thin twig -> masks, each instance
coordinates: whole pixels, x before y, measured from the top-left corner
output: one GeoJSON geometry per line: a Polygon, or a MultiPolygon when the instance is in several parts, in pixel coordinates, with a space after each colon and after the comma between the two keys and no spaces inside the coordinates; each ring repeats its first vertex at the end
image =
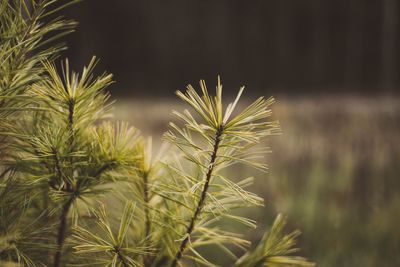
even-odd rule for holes
{"type": "MultiPolygon", "coordinates": [[[[58,233],[57,238],[57,249],[54,260],[54,267],[60,267],[61,265],[62,252],[65,239],[66,232],[68,227],[67,222],[68,213],[71,206],[76,197],[79,194],[80,182],[79,180],[74,191],[73,186],[67,179],[65,182],[66,187],[62,189],[67,192],[74,192],[73,196],[64,204],[62,212],[60,216],[60,224],[58,233]]],[[[70,155],[69,156],[70,170],[71,179],[73,179],[74,173],[74,159],[71,155],[74,149],[75,140],[74,125],[74,113],[75,103],[73,99],[71,98],[68,104],[69,105],[68,112],[69,110],[68,119],[68,123],[67,128],[70,133],[68,140],[69,150],[70,155]]],[[[63,177],[58,177],[61,179],[63,177]]]]}
{"type": "Polygon", "coordinates": [[[145,235],[147,239],[150,233],[151,221],[150,223],[149,205],[148,207],[150,198],[149,196],[148,179],[148,172],[144,172],[143,175],[143,183],[144,181],[143,188],[143,195],[145,204],[144,208],[145,212],[145,216],[146,220],[145,225],[145,235]]]}
{"type": "Polygon", "coordinates": [[[129,267],[129,266],[125,259],[121,253],[120,249],[119,247],[115,247],[114,250],[115,252],[118,256],[118,258],[121,264],[125,267],[129,267]]]}
{"type": "MultiPolygon", "coordinates": [[[[151,225],[149,207],[149,202],[150,200],[148,182],[149,184],[148,178],[149,172],[144,170],[143,175],[143,198],[144,202],[145,222],[145,236],[146,244],[149,244],[151,225]]],[[[144,266],[150,266],[150,260],[151,260],[147,255],[145,256],[144,257],[143,262],[144,266]]]]}
{"type": "Polygon", "coordinates": [[[171,267],[176,267],[177,263],[179,262],[183,255],[184,250],[185,250],[191,234],[194,228],[195,223],[203,208],[205,201],[210,182],[213,172],[217,156],[217,154],[223,130],[223,124],[217,130],[215,137],[215,140],[213,150],[208,167],[208,171],[206,175],[205,182],[195,212],[192,217],[189,225],[186,231],[186,236],[183,240],[179,248],[171,265],[171,267]]]}
{"type": "Polygon", "coordinates": [[[69,210],[74,200],[74,196],[73,196],[64,204],[62,212],[60,216],[60,224],[57,237],[57,250],[54,259],[54,267],[59,267],[61,266],[61,262],[62,252],[66,234],[67,228],[68,228],[67,221],[69,210]]]}

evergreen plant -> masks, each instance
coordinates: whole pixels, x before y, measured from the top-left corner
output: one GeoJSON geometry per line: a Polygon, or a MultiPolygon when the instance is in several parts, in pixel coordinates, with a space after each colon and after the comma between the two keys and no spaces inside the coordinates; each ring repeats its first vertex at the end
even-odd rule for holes
{"type": "Polygon", "coordinates": [[[92,73],[97,61],[94,57],[80,74],[70,70],[69,61],[65,60],[60,70],[54,65],[58,54],[65,46],[56,43],[60,37],[73,31],[75,23],[56,15],[64,8],[78,1],[44,0],[2,0],[0,6],[0,134],[1,138],[0,207],[0,266],[171,266],[217,266],[207,254],[207,249],[218,249],[223,257],[229,257],[232,266],[241,267],[264,266],[313,266],[306,259],[293,255],[298,232],[284,233],[285,220],[280,214],[258,244],[254,246],[238,232],[227,229],[226,225],[238,223],[251,227],[257,226],[255,221],[238,215],[236,209],[263,205],[263,199],[245,189],[253,182],[252,178],[239,179],[229,172],[233,165],[248,165],[265,172],[267,168],[258,158],[268,151],[261,141],[279,131],[279,124],[271,119],[270,107],[274,100],[261,97],[240,111],[238,104],[244,88],[240,89],[236,99],[225,107],[222,100],[222,85],[218,78],[215,95],[210,95],[204,80],[200,82],[200,94],[190,84],[185,92],[177,91],[177,95],[190,108],[181,112],[173,111],[176,121],[170,124],[164,139],[169,145],[168,150],[156,157],[152,157],[152,141],[140,136],[137,130],[124,123],[116,123],[110,120],[112,102],[104,89],[113,82],[111,75],[105,74],[95,77],[92,73]]]}

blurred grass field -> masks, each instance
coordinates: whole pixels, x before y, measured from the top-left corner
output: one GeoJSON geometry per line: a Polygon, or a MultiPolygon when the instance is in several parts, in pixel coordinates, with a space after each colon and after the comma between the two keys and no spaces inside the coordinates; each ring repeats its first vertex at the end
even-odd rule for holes
{"type": "MultiPolygon", "coordinates": [[[[260,237],[262,232],[272,221],[278,211],[287,215],[291,230],[297,228],[303,232],[300,243],[301,253],[323,267],[343,266],[386,267],[400,266],[400,98],[392,97],[320,96],[316,97],[277,98],[277,102],[273,107],[274,117],[280,121],[283,134],[272,138],[268,141],[274,153],[267,156],[266,160],[270,166],[270,171],[267,175],[243,168],[235,171],[236,175],[255,176],[256,180],[252,190],[265,198],[267,207],[247,211],[250,217],[259,221],[260,229],[248,232],[255,241],[260,237]]],[[[145,136],[151,135],[157,145],[171,118],[171,110],[184,108],[180,103],[172,100],[121,99],[117,101],[115,112],[116,119],[128,121],[141,130],[145,136]]]]}

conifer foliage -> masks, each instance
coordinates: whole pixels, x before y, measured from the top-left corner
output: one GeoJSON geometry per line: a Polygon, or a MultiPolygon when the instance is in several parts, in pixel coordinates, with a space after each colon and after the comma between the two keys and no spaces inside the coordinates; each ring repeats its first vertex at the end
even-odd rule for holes
{"type": "Polygon", "coordinates": [[[261,266],[313,266],[306,259],[292,255],[296,250],[295,245],[298,232],[284,234],[285,221],[280,214],[266,235],[254,246],[238,232],[227,230],[226,225],[239,223],[249,227],[256,227],[256,221],[237,215],[236,209],[263,205],[263,199],[246,189],[254,179],[235,177],[231,171],[234,165],[247,165],[266,172],[267,167],[259,158],[268,151],[262,139],[279,132],[279,124],[271,119],[271,105],[275,100],[261,97],[245,108],[238,104],[244,88],[240,89],[236,99],[225,107],[222,98],[222,85],[219,78],[214,95],[210,94],[204,81],[200,82],[200,93],[190,85],[185,92],[177,91],[177,95],[189,108],[181,112],[173,111],[175,118],[164,138],[169,147],[152,158],[152,140],[141,137],[137,130],[124,123],[110,121],[110,106],[109,95],[104,89],[112,83],[112,76],[106,73],[97,77],[92,74],[97,61],[94,57],[80,74],[70,70],[68,59],[61,64],[61,72],[55,65],[58,53],[64,47],[55,41],[73,30],[75,23],[64,19],[55,14],[76,1],[38,0],[15,0],[0,2],[0,123],[1,148],[0,183],[0,265],[11,266],[171,266],[216,266],[215,260],[206,253],[210,249],[218,249],[223,257],[229,257],[232,266],[242,267],[261,266]]]}

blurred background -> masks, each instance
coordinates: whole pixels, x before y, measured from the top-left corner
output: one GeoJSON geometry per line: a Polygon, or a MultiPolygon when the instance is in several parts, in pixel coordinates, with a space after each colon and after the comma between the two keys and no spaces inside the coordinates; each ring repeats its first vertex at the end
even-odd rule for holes
{"type": "MultiPolygon", "coordinates": [[[[376,266],[389,267],[400,266],[400,51],[400,2],[396,0],[369,1],[365,0],[255,0],[251,1],[223,0],[150,0],[87,0],[67,10],[66,16],[80,21],[77,32],[66,38],[69,49],[64,55],[70,59],[78,71],[94,54],[101,58],[98,70],[108,70],[114,74],[116,83],[109,89],[117,103],[115,110],[117,119],[128,120],[146,135],[151,135],[158,141],[166,129],[171,110],[183,108],[174,97],[174,90],[183,90],[188,82],[197,85],[199,79],[206,79],[210,88],[214,88],[217,75],[221,75],[226,97],[230,101],[241,85],[246,85],[244,102],[248,102],[260,95],[274,95],[277,101],[273,108],[275,118],[280,120],[283,134],[269,139],[273,152],[266,159],[271,168],[268,175],[258,173],[254,190],[266,199],[266,208],[248,211],[250,216],[260,222],[260,228],[248,234],[256,241],[278,211],[286,214],[290,223],[289,228],[302,230],[301,242],[302,254],[316,262],[318,266],[376,266]]],[[[253,175],[253,170],[240,169],[238,174],[253,175]]]]}

